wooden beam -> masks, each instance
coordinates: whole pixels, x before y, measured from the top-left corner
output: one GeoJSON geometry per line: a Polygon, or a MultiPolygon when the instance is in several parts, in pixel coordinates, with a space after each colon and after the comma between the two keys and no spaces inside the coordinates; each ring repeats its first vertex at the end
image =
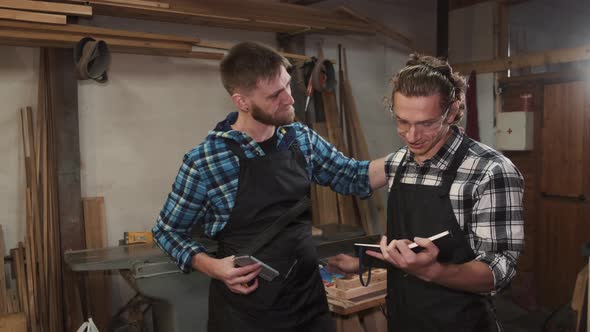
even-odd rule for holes
{"type": "Polygon", "coordinates": [[[302,5],[304,6],[313,4],[325,1],[326,0],[281,0],[282,3],[286,3],[298,5],[302,5]]]}
{"type": "Polygon", "coordinates": [[[563,49],[550,50],[550,51],[517,55],[510,57],[499,58],[494,60],[481,61],[468,63],[463,63],[452,65],[453,69],[463,74],[467,74],[474,70],[478,73],[487,73],[503,71],[514,69],[561,63],[566,63],[586,60],[590,60],[590,45],[580,47],[563,49]]]}
{"type": "Polygon", "coordinates": [[[59,32],[67,34],[75,34],[89,36],[108,36],[132,39],[159,40],[163,40],[187,43],[198,44],[201,39],[194,37],[186,37],[174,35],[159,34],[112,29],[74,24],[60,25],[53,25],[34,23],[0,21],[0,28],[8,28],[25,29],[31,31],[50,31],[59,32]]]}
{"type": "Polygon", "coordinates": [[[170,4],[168,3],[152,1],[138,0],[102,0],[106,2],[124,4],[138,6],[150,7],[159,8],[166,8],[164,9],[170,8],[170,4]]]}
{"type": "Polygon", "coordinates": [[[75,16],[80,16],[87,17],[92,16],[92,7],[84,5],[69,4],[61,3],[40,1],[24,0],[0,0],[0,8],[21,10],[37,12],[41,12],[59,14],[65,14],[75,16]]]}
{"type": "Polygon", "coordinates": [[[375,27],[376,31],[382,34],[391,39],[400,43],[410,49],[414,48],[412,40],[400,33],[379,22],[378,22],[373,19],[359,13],[348,7],[344,6],[339,6],[338,11],[349,15],[349,16],[367,23],[368,24],[375,27]]]}
{"type": "Polygon", "coordinates": [[[449,11],[450,11],[479,4],[480,3],[486,2],[490,2],[494,1],[500,4],[511,5],[517,4],[525,2],[530,0],[449,0],[449,11]]]}
{"type": "Polygon", "coordinates": [[[18,10],[4,9],[0,9],[0,19],[4,19],[18,21],[36,22],[40,23],[61,24],[66,24],[66,15],[61,15],[40,13],[30,12],[18,10]]]}
{"type": "MultiPolygon", "coordinates": [[[[109,45],[111,52],[121,53],[155,55],[192,58],[211,60],[221,60],[225,53],[217,52],[209,52],[198,49],[198,47],[227,50],[234,45],[230,43],[203,41],[198,38],[125,31],[78,25],[68,25],[60,26],[19,22],[0,21],[0,43],[20,46],[71,48],[82,38],[88,36],[103,40],[109,45]]],[[[308,56],[290,53],[281,53],[287,58],[297,60],[308,60],[308,56]]]]}
{"type": "MultiPolygon", "coordinates": [[[[51,93],[49,98],[54,115],[54,129],[56,153],[58,195],[59,209],[59,222],[61,246],[61,258],[67,250],[80,250],[85,248],[85,236],[82,216],[80,162],[79,126],[78,121],[78,82],[74,66],[72,49],[50,49],[51,59],[49,66],[51,76],[48,80],[51,93]]],[[[63,273],[64,297],[66,305],[62,313],[65,318],[66,325],[64,330],[75,331],[82,323],[84,319],[82,315],[79,299],[80,280],[63,262],[62,269],[63,273]]]]}

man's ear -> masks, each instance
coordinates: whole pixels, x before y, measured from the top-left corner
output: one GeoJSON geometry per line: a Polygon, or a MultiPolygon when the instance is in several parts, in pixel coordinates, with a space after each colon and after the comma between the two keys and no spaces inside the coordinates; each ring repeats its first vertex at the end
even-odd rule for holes
{"type": "Polygon", "coordinates": [[[250,108],[249,106],[249,102],[247,97],[241,94],[237,93],[236,93],[231,96],[231,99],[236,108],[241,111],[248,112],[250,108]]]}
{"type": "Polygon", "coordinates": [[[458,115],[459,115],[460,110],[459,109],[460,105],[460,101],[457,100],[452,103],[449,108],[449,112],[445,121],[449,124],[453,123],[458,115]]]}

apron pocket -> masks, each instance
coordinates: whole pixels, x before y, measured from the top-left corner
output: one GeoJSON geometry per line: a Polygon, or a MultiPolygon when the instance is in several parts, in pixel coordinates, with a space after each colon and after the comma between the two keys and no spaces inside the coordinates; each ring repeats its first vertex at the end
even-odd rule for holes
{"type": "Polygon", "coordinates": [[[245,301],[240,301],[246,308],[250,308],[255,311],[265,311],[272,310],[283,291],[285,284],[285,278],[292,274],[292,270],[297,263],[296,259],[259,259],[281,273],[270,282],[258,277],[258,288],[253,292],[247,295],[235,295],[242,298],[245,301]]]}

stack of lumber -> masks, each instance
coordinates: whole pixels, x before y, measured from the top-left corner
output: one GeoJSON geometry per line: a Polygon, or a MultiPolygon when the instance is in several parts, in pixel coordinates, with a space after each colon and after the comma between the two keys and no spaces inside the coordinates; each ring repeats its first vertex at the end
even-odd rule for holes
{"type": "Polygon", "coordinates": [[[63,327],[62,306],[63,308],[60,233],[58,215],[57,192],[53,112],[51,108],[47,81],[50,77],[47,54],[42,51],[40,59],[39,99],[36,115],[31,106],[20,110],[22,124],[21,128],[26,177],[26,233],[24,242],[19,242],[18,248],[11,250],[14,256],[20,306],[25,315],[29,331],[62,331],[63,327]]]}
{"type": "Polygon", "coordinates": [[[66,25],[68,16],[84,17],[88,17],[92,16],[92,7],[86,5],[61,3],[57,2],[53,2],[26,0],[0,0],[0,19],[53,24],[62,25],[66,25]]]}
{"type": "Polygon", "coordinates": [[[193,47],[199,45],[200,39],[196,38],[119,30],[71,24],[63,25],[52,25],[48,24],[4,21],[0,20],[0,43],[13,45],[43,47],[72,48],[81,38],[88,37],[105,41],[112,52],[124,53],[158,55],[218,60],[223,57],[223,52],[213,52],[193,51],[193,47]]]}
{"type": "MultiPolygon", "coordinates": [[[[205,41],[195,37],[189,37],[112,29],[73,24],[57,25],[42,23],[15,22],[0,19],[0,44],[21,46],[44,47],[71,48],[81,39],[85,37],[91,37],[97,40],[102,40],[106,42],[110,51],[118,53],[144,54],[214,60],[220,60],[225,53],[211,50],[226,50],[232,47],[232,44],[210,41],[205,41]]],[[[303,55],[286,53],[282,53],[285,57],[296,60],[304,60],[309,58],[303,55]]]]}
{"type": "Polygon", "coordinates": [[[240,29],[269,31],[295,34],[310,31],[321,32],[366,34],[373,35],[377,32],[375,27],[357,18],[352,18],[348,15],[323,9],[286,4],[267,0],[170,0],[165,2],[159,1],[137,0],[69,0],[74,3],[89,3],[97,14],[104,15],[137,18],[172,22],[176,23],[181,22],[191,24],[240,29]]]}
{"type": "Polygon", "coordinates": [[[25,311],[27,308],[27,282],[25,262],[25,248],[21,242],[17,248],[10,249],[9,262],[5,262],[6,253],[5,248],[4,234],[1,224],[0,226],[0,262],[0,331],[21,332],[26,332],[27,330],[25,311]]]}
{"type": "Polygon", "coordinates": [[[0,316],[6,314],[17,313],[23,310],[22,306],[25,287],[23,287],[26,281],[24,277],[24,252],[20,247],[12,249],[11,248],[8,265],[5,261],[6,253],[5,249],[4,234],[2,226],[0,224],[0,254],[2,258],[0,261],[0,316]]]}
{"type": "MultiPolygon", "coordinates": [[[[335,91],[325,90],[321,94],[323,109],[325,120],[313,122],[312,126],[314,130],[332,144],[345,155],[360,160],[371,160],[365,136],[363,131],[353,95],[351,84],[348,78],[347,72],[345,50],[342,49],[342,60],[340,61],[339,80],[340,96],[341,100],[339,106],[335,91]]],[[[327,224],[339,224],[361,226],[367,234],[374,234],[385,230],[385,211],[380,193],[376,191],[370,199],[361,199],[355,196],[345,196],[334,193],[330,188],[316,185],[312,189],[312,216],[314,225],[327,224]]],[[[323,61],[323,53],[320,48],[318,63],[323,61]]]]}

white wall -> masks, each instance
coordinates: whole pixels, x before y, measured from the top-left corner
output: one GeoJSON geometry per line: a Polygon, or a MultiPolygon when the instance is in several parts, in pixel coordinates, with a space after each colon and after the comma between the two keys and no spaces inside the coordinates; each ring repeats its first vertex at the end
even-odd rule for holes
{"type": "Polygon", "coordinates": [[[39,56],[37,49],[5,46],[0,46],[0,99],[2,103],[0,114],[0,209],[0,222],[4,232],[5,250],[16,247],[19,240],[24,242],[26,227],[25,189],[26,175],[24,169],[23,145],[20,128],[20,114],[19,109],[28,106],[36,107],[39,56]]]}

